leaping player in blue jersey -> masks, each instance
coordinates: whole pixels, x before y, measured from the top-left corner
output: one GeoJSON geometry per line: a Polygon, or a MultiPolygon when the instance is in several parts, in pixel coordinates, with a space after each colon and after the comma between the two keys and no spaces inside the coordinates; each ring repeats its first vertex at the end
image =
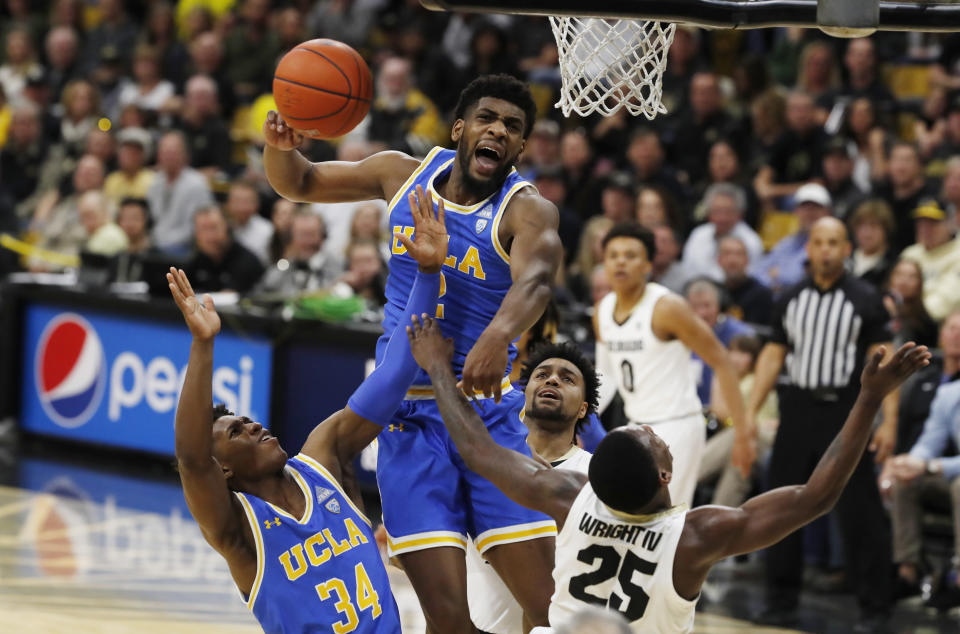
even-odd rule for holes
{"type": "MultiPolygon", "coordinates": [[[[515,349],[511,343],[538,319],[548,301],[562,255],[557,208],[518,175],[514,166],[533,127],[536,108],[527,86],[511,76],[483,76],[470,83],[460,95],[451,135],[457,151],[434,147],[422,161],[398,152],[380,152],[360,162],[310,162],[296,150],[303,138],[274,112],[269,113],[263,129],[265,138],[264,163],[268,179],[279,194],[293,201],[336,202],[386,199],[393,231],[410,236],[414,229],[406,194],[418,185],[444,202],[450,239],[438,305],[429,312],[440,318],[444,334],[454,339],[454,364],[462,391],[476,399],[487,428],[501,445],[529,455],[525,429],[515,414],[522,407],[523,393],[512,389],[506,377],[515,349]]],[[[432,634],[473,633],[466,596],[464,548],[470,537],[524,608],[526,626],[545,625],[553,582],[551,576],[556,529],[550,517],[515,504],[483,478],[467,469],[443,426],[426,372],[420,374],[379,442],[378,477],[390,555],[398,557],[416,590],[432,634]]],[[[393,241],[383,331],[391,334],[399,324],[414,276],[415,264],[402,243],[393,241]]],[[[384,359],[385,338],[378,343],[377,359],[384,359]]]]}
{"type": "Polygon", "coordinates": [[[402,326],[436,305],[447,242],[442,203],[435,218],[431,198],[419,189],[408,196],[416,237],[400,236],[399,241],[419,266],[406,307],[394,335],[386,343],[385,359],[358,388],[347,406],[314,428],[298,455],[290,459],[273,436],[258,423],[227,411],[222,405],[212,409],[213,342],[221,324],[210,297],[196,298],[184,272],[173,269],[166,275],[173,296],[194,338],[175,421],[175,450],[186,501],[206,540],[224,557],[243,598],[267,633],[331,632],[336,633],[401,634],[399,615],[370,523],[346,491],[353,485],[343,477],[355,456],[377,436],[392,417],[417,372],[402,326]]]}

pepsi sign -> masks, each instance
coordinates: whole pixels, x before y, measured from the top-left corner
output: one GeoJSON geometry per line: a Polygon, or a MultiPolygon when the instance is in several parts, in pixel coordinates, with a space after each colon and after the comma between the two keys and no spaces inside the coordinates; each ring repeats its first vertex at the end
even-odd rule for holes
{"type": "MultiPolygon", "coordinates": [[[[56,306],[37,303],[25,308],[21,426],[28,431],[172,456],[174,415],[189,356],[191,336],[185,326],[128,316],[121,317],[93,311],[70,311],[56,306]]],[[[223,331],[216,340],[212,388],[214,402],[223,402],[232,411],[269,425],[271,346],[266,336],[242,337],[223,331]]]]}

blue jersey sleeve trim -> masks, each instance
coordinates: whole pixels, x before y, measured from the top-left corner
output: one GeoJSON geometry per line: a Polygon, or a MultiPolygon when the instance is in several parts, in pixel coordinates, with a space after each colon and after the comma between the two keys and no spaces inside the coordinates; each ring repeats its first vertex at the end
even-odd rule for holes
{"type": "Polygon", "coordinates": [[[265,554],[263,538],[260,530],[255,511],[249,501],[243,493],[235,492],[236,497],[240,502],[249,525],[253,536],[256,554],[256,572],[249,596],[244,598],[247,607],[252,611],[259,594],[259,590],[264,576],[265,568],[265,554]]]}

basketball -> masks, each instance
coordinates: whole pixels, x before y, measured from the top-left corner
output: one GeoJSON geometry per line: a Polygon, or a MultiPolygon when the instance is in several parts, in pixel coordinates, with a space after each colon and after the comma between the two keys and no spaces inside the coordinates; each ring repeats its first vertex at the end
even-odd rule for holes
{"type": "Polygon", "coordinates": [[[273,95],[279,112],[287,124],[307,136],[320,139],[336,138],[352,130],[368,113],[373,95],[373,82],[371,72],[362,57],[351,47],[341,42],[328,39],[314,39],[300,44],[288,52],[279,62],[273,79],[273,95]]]}

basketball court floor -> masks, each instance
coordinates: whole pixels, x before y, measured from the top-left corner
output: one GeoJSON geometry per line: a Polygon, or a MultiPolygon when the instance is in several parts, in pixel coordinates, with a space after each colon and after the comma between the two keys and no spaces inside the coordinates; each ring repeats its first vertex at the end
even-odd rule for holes
{"type": "MultiPolygon", "coordinates": [[[[186,508],[173,469],[162,463],[108,456],[78,458],[76,449],[33,444],[28,448],[15,449],[0,442],[0,632],[59,633],[252,633],[261,631],[240,600],[222,559],[206,545],[186,508]]],[[[695,630],[702,633],[789,632],[755,626],[742,619],[758,609],[763,586],[756,565],[718,567],[706,588],[695,630]]],[[[849,632],[856,613],[852,597],[817,597],[804,603],[802,632],[849,632]]],[[[921,608],[907,606],[898,611],[895,632],[960,632],[960,618],[925,613],[921,608]]],[[[423,632],[423,620],[413,591],[402,572],[391,567],[391,575],[406,633],[423,632]]]]}

